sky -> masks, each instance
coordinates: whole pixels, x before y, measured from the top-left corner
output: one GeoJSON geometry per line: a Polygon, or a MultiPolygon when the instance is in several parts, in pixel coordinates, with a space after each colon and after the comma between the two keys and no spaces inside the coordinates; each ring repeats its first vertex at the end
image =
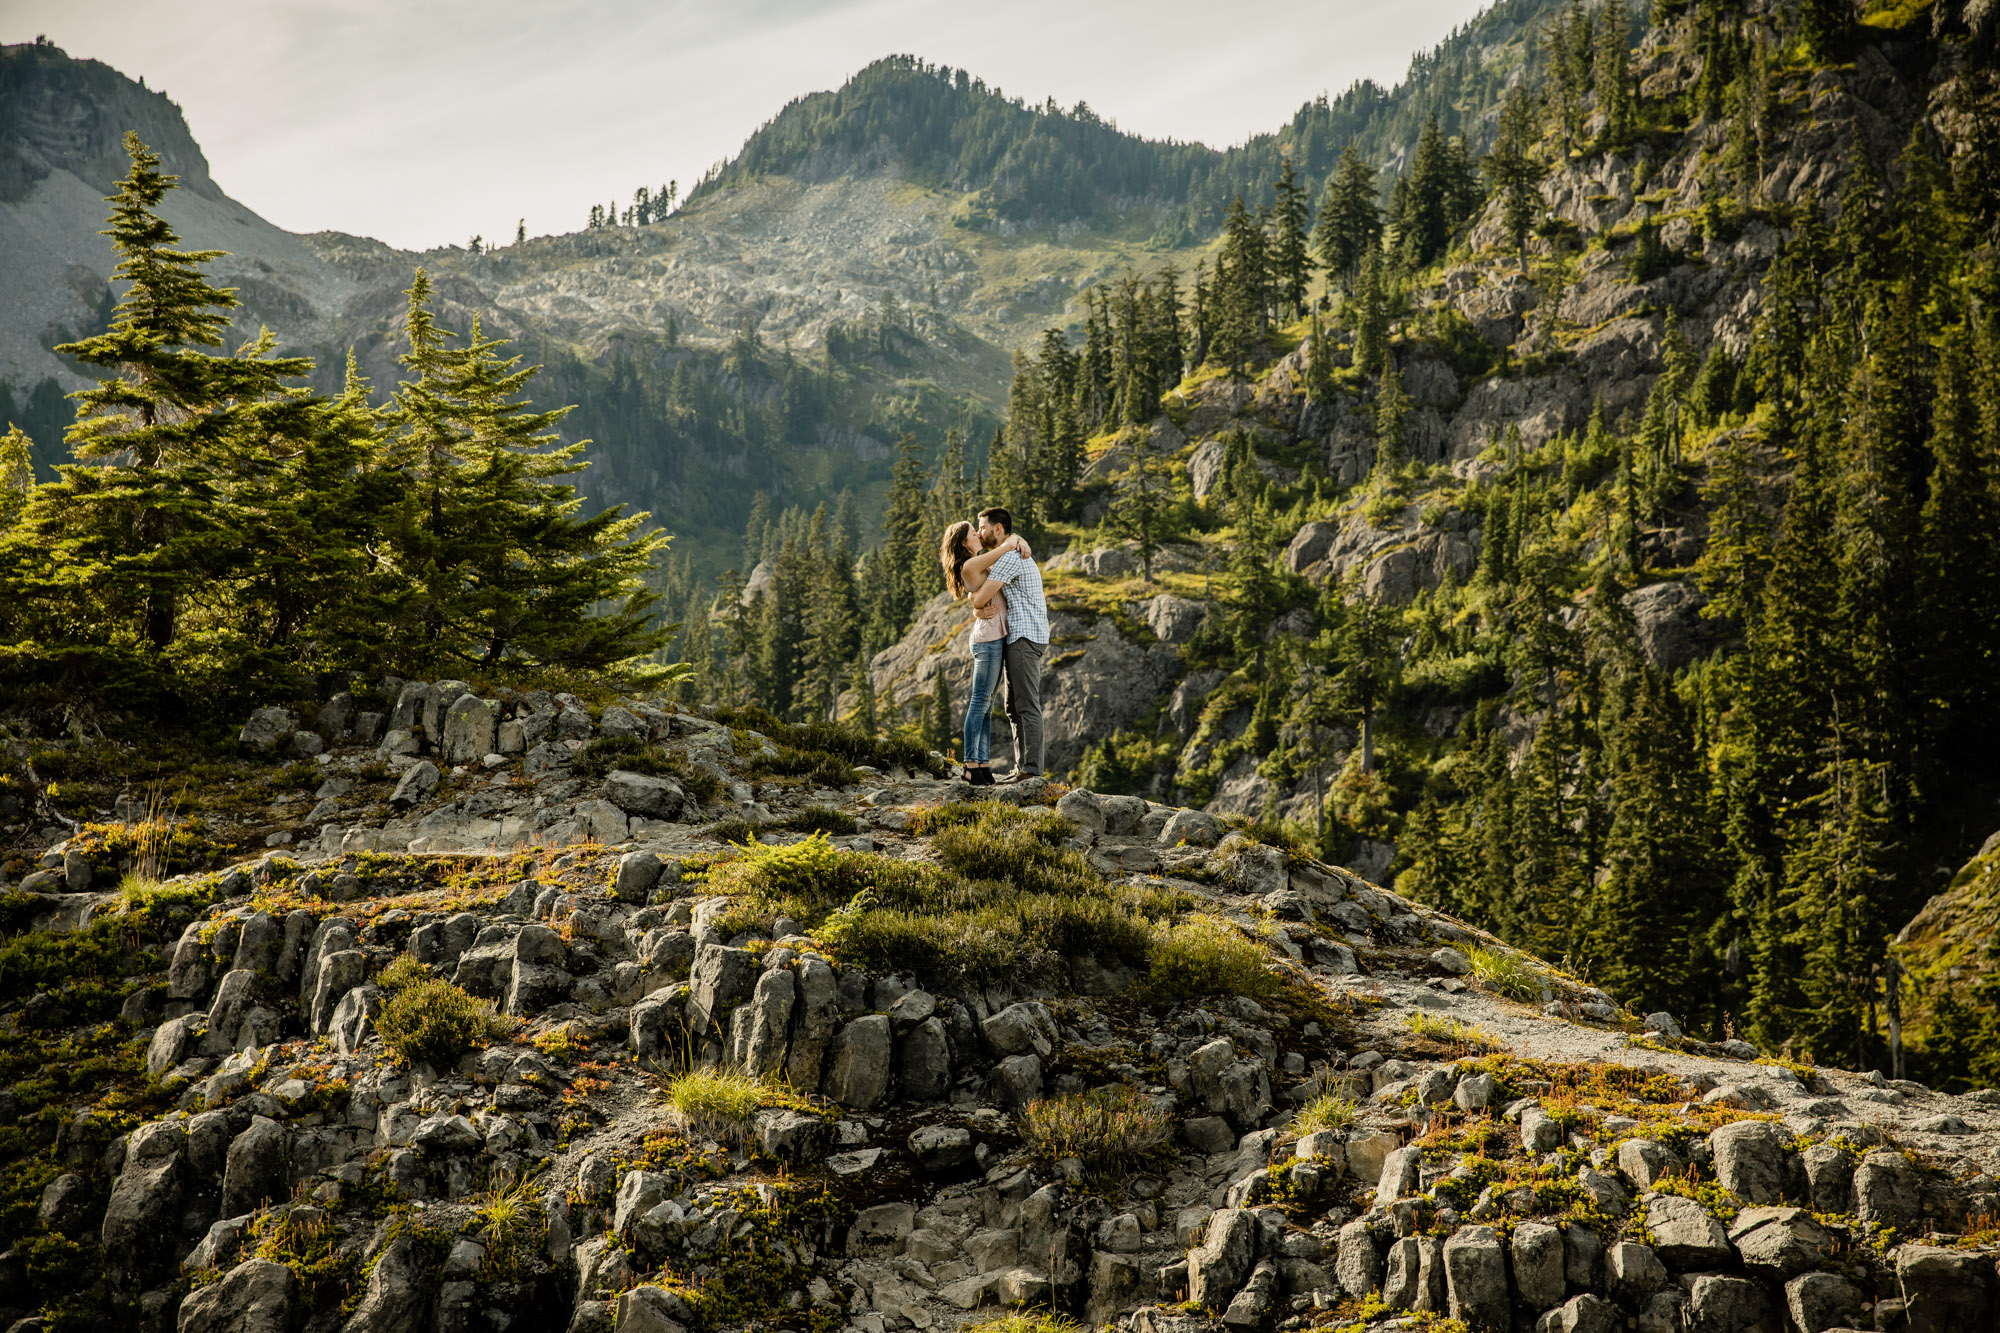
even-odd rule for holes
{"type": "Polygon", "coordinates": [[[1364,78],[1397,82],[1415,51],[1431,47],[1484,6],[1480,0],[1269,0],[1252,7],[1212,0],[727,0],[598,0],[586,4],[512,0],[0,0],[0,41],[46,36],[74,57],[98,59],[176,100],[224,191],[292,231],[340,230],[419,250],[483,237],[510,241],[521,218],[532,236],[577,230],[593,205],[676,179],[684,190],[795,97],[834,87],[873,59],[900,52],[959,68],[1031,103],[1082,101],[1129,132],[1226,146],[1280,127],[1301,103],[1364,78]]]}

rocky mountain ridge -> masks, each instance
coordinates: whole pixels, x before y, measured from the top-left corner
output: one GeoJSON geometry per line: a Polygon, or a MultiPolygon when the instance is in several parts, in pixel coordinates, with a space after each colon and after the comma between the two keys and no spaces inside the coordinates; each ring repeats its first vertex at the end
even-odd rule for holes
{"type": "MultiPolygon", "coordinates": [[[[982,442],[1006,393],[1012,350],[1077,317],[1076,293],[1136,265],[1191,264],[1208,243],[1228,190],[1268,191],[1281,143],[1320,175],[1353,132],[1390,163],[1403,160],[1429,107],[1478,136],[1499,88],[1537,60],[1529,34],[1545,3],[1509,0],[1455,35],[1393,91],[1361,84],[1334,102],[1308,103],[1286,129],[1223,154],[1199,150],[1206,167],[1174,188],[1203,194],[1198,209],[1159,182],[1137,193],[1078,204],[1062,184],[1107,154],[1147,157],[1195,150],[1140,141],[1093,120],[1078,143],[1045,134],[1043,110],[1010,105],[994,161],[964,180],[929,173],[892,142],[852,154],[814,147],[841,127],[794,133],[791,110],[754,135],[731,170],[695,191],[687,206],[648,227],[604,227],[472,251],[448,246],[419,255],[341,233],[288,234],[267,224],[215,186],[195,137],[166,96],[46,43],[10,45],[0,57],[0,101],[7,130],[0,148],[0,383],[45,466],[66,460],[59,439],[71,416],[60,396],[84,381],[52,348],[100,327],[113,302],[101,202],[122,170],[121,135],[136,128],[187,181],[165,207],[186,245],[229,251],[214,271],[242,297],[236,336],[271,327],[284,351],[315,356],[321,389],[336,389],[350,349],[379,389],[395,382],[402,292],[419,263],[431,270],[446,326],[463,330],[474,317],[558,372],[550,386],[580,405],[565,430],[599,445],[585,488],[596,503],[624,502],[668,518],[717,574],[748,500],[711,520],[694,493],[766,467],[754,443],[658,426],[666,390],[689,348],[723,349],[752,334],[758,357],[818,361],[843,339],[861,347],[816,433],[786,438],[774,451],[781,502],[831,501],[847,478],[871,515],[895,437],[913,429],[932,450],[953,425],[982,442]],[[982,220],[979,204],[1005,178],[1032,215],[982,220]],[[1019,195],[1028,179],[1047,185],[1047,197],[1019,195]]],[[[769,408],[781,393],[740,369],[697,366],[748,414],[769,408]]],[[[961,117],[994,97],[963,79],[940,90],[961,117]]]]}
{"type": "Polygon", "coordinates": [[[1008,1306],[1145,1333],[1414,1326],[1427,1315],[1475,1329],[1968,1329],[1993,1316],[2000,1095],[1942,1098],[1916,1085],[1760,1060],[1745,1043],[1696,1043],[1464,925],[1330,866],[1251,841],[1204,813],[1033,783],[979,799],[963,784],[895,770],[800,782],[769,772],[784,744],[652,700],[484,699],[456,682],[390,682],[301,713],[272,707],[249,719],[227,780],[249,784],[298,764],[323,780],[313,812],[232,802],[199,836],[276,848],[149,888],[105,891],[150,821],[128,806],[81,830],[16,831],[46,849],[18,891],[63,939],[164,928],[157,963],[112,964],[112,990],[81,974],[5,1001],[5,1031],[57,1048],[99,1032],[141,1068],[106,1105],[48,1097],[48,1073],[19,1082],[0,1110],[31,1155],[9,1161],[9,1241],[0,1263],[17,1316],[153,1329],[481,1330],[519,1325],[666,1333],[750,1326],[885,1331],[980,1320],[1008,1306]],[[981,974],[975,938],[869,965],[869,903],[791,917],[760,876],[929,875],[968,852],[1031,886],[1054,867],[1087,895],[1159,912],[1145,956],[1119,957],[1109,932],[981,974]],[[494,1011],[462,1055],[413,1056],[401,994],[414,984],[494,1011]],[[742,1101],[702,1100],[702,1081],[735,1078],[742,1101]],[[659,770],[590,776],[609,754],[659,770]]]}

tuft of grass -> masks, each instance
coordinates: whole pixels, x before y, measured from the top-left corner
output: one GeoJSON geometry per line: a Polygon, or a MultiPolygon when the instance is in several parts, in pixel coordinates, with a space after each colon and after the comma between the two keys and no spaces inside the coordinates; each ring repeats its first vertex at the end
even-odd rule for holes
{"type": "Polygon", "coordinates": [[[1344,1128],[1354,1122],[1357,1112],[1357,1104],[1354,1099],[1331,1092],[1325,1092],[1309,1100],[1296,1114],[1291,1126],[1292,1132],[1302,1137],[1315,1132],[1344,1128]]]}
{"type": "Polygon", "coordinates": [[[754,1077],[737,1070],[696,1069],[674,1076],[667,1085],[666,1100],[682,1126],[690,1132],[728,1141],[741,1140],[750,1117],[769,1103],[769,1089],[754,1077]]]}
{"type": "Polygon", "coordinates": [[[1172,1116],[1148,1103],[1134,1087],[1119,1085],[1029,1102],[1021,1113],[1022,1133],[1039,1156],[1050,1163],[1077,1157],[1092,1174],[1134,1169],[1168,1150],[1173,1130],[1172,1116]]]}
{"type": "Polygon", "coordinates": [[[1472,974],[1477,983],[1496,994],[1523,1001],[1532,1001],[1539,998],[1544,984],[1540,974],[1516,954],[1471,944],[1464,952],[1472,965],[1472,974]]]}
{"type": "MultiPolygon", "coordinates": [[[[421,1062],[441,1071],[453,1068],[462,1056],[504,1035],[507,1028],[490,1001],[477,999],[450,982],[435,979],[409,980],[407,967],[376,1018],[376,1028],[397,1064],[407,1067],[421,1062]]],[[[418,973],[424,970],[410,955],[402,955],[418,973]]],[[[383,975],[397,969],[395,963],[383,975]]]]}
{"type": "Polygon", "coordinates": [[[547,1217],[531,1181],[522,1181],[509,1188],[490,1191],[481,1197],[468,1227],[486,1248],[485,1274],[495,1280],[510,1281],[518,1279],[524,1257],[539,1246],[546,1231],[547,1217]]]}
{"type": "Polygon", "coordinates": [[[1261,1002],[1275,998],[1283,989],[1283,981],[1266,966],[1266,952],[1243,936],[1235,927],[1217,917],[1200,915],[1153,929],[1146,986],[1153,999],[1167,1003],[1224,995],[1243,995],[1261,1002]]]}
{"type": "Polygon", "coordinates": [[[762,826],[742,816],[731,816],[711,824],[703,831],[706,835],[731,844],[754,844],[762,826]]]}
{"type": "Polygon", "coordinates": [[[1425,1010],[1417,1010],[1406,1017],[1405,1026],[1416,1036],[1441,1044],[1460,1054],[1481,1054],[1502,1049],[1502,1044],[1473,1024],[1454,1018],[1440,1016],[1425,1010]]]}
{"type": "Polygon", "coordinates": [[[977,1326],[979,1333],[1086,1333],[1084,1326],[1057,1314],[1040,1311],[1024,1311],[1010,1313],[977,1326]]]}

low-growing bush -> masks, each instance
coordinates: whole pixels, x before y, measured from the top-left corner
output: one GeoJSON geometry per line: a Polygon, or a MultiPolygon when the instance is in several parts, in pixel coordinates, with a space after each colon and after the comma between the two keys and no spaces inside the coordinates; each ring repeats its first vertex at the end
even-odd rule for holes
{"type": "Polygon", "coordinates": [[[1146,987],[1154,1000],[1169,1003],[1215,996],[1242,995],[1261,1002],[1275,998],[1282,988],[1282,980],[1266,966],[1266,953],[1227,922],[1211,916],[1198,916],[1153,929],[1146,987]]]}
{"type": "Polygon", "coordinates": [[[852,817],[834,807],[822,804],[812,804],[786,817],[772,827],[792,832],[807,833],[821,833],[833,836],[851,836],[860,832],[861,825],[852,817]]]}
{"type": "Polygon", "coordinates": [[[1150,1103],[1137,1089],[1121,1084],[1095,1090],[1032,1101],[1021,1112],[1022,1133],[1038,1155],[1050,1163],[1076,1157],[1091,1174],[1134,1169],[1169,1150],[1173,1129],[1172,1116],[1150,1103]]]}
{"type": "Polygon", "coordinates": [[[572,760],[572,770],[580,776],[602,778],[614,769],[675,778],[689,794],[705,805],[720,801],[725,793],[724,781],[711,771],[689,760],[684,753],[630,736],[603,736],[587,742],[572,760]]]}
{"type": "Polygon", "coordinates": [[[840,756],[826,751],[796,749],[788,746],[780,746],[774,754],[760,754],[749,761],[748,770],[753,776],[801,778],[825,787],[838,788],[852,785],[856,778],[852,766],[840,756]]]}
{"type": "Polygon", "coordinates": [[[393,995],[411,986],[433,979],[430,971],[411,953],[400,954],[377,975],[376,983],[386,993],[393,995]]]}
{"type": "Polygon", "coordinates": [[[985,984],[1024,972],[1060,980],[1063,956],[1093,955],[1104,965],[1144,966],[1151,937],[1147,921],[1101,883],[1077,854],[1048,845],[1041,818],[996,805],[980,822],[948,829],[935,843],[943,866],[838,850],[821,833],[789,846],[748,846],[742,859],[717,865],[709,874],[709,887],[739,899],[717,928],[727,934],[768,924],[780,914],[814,927],[840,909],[835,948],[842,959],[872,970],[911,971],[931,982],[985,984]],[[853,906],[863,893],[872,895],[863,906],[853,906]]]}
{"type": "MultiPolygon", "coordinates": [[[[461,1057],[503,1035],[506,1029],[490,1001],[478,999],[450,982],[427,978],[419,981],[400,978],[377,1016],[375,1026],[396,1063],[405,1067],[421,1063],[442,1071],[454,1067],[461,1057]]],[[[401,959],[384,972],[384,978],[401,963],[401,959]]],[[[423,969],[408,955],[404,955],[419,971],[423,969]]]]}
{"type": "Polygon", "coordinates": [[[754,730],[770,738],[779,747],[834,755],[851,765],[863,764],[883,770],[901,768],[942,773],[943,769],[924,746],[908,739],[870,736],[856,729],[821,721],[802,723],[786,723],[762,708],[720,709],[715,720],[733,728],[754,730]]]}

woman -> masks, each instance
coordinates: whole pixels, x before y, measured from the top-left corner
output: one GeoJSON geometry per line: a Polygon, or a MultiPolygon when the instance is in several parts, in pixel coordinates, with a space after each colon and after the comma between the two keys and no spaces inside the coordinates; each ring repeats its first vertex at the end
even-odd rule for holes
{"type": "MultiPolygon", "coordinates": [[[[939,552],[948,585],[955,598],[968,598],[975,613],[968,639],[973,662],[973,677],[963,725],[963,760],[966,779],[973,785],[992,785],[988,709],[999,678],[1007,629],[1006,610],[1000,584],[984,576],[990,560],[979,560],[968,567],[968,563],[982,554],[983,544],[972,522],[958,520],[947,529],[939,552]]],[[[1009,543],[1027,549],[1018,537],[1009,537],[1009,543]]]]}

